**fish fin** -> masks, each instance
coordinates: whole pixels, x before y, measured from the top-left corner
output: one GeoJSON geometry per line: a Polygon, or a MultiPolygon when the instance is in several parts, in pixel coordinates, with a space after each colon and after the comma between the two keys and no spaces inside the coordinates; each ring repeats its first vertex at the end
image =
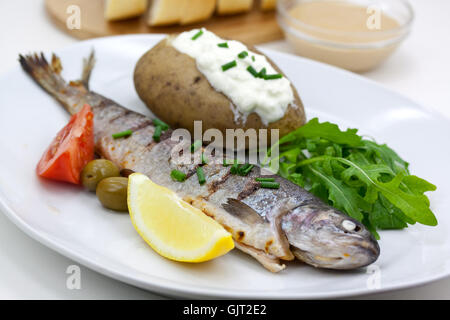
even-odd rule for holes
{"type": "Polygon", "coordinates": [[[247,224],[252,225],[258,223],[262,223],[266,222],[257,212],[246,204],[236,199],[228,198],[226,203],[222,204],[222,206],[226,211],[235,216],[239,218],[247,224]]]}
{"type": "Polygon", "coordinates": [[[63,69],[62,66],[60,59],[54,54],[52,54],[51,67],[54,72],[59,75],[63,69]]]}
{"type": "Polygon", "coordinates": [[[49,93],[54,96],[57,97],[59,91],[65,88],[67,84],[66,83],[59,74],[62,68],[58,56],[53,55],[51,64],[48,63],[43,53],[39,54],[35,53],[30,55],[19,55],[19,61],[24,71],[30,75],[33,80],[49,93]]]}
{"type": "Polygon", "coordinates": [[[95,65],[96,60],[95,59],[95,52],[93,48],[90,53],[89,57],[83,59],[83,66],[82,75],[80,80],[84,87],[89,90],[89,82],[91,74],[92,71],[95,65]]]}
{"type": "Polygon", "coordinates": [[[287,267],[286,265],[281,263],[279,259],[265,252],[239,242],[235,241],[236,248],[249,255],[256,259],[259,262],[268,270],[275,273],[279,272],[287,267]]]}
{"type": "Polygon", "coordinates": [[[62,68],[60,60],[57,56],[53,54],[50,65],[42,52],[39,54],[35,53],[28,55],[23,55],[19,54],[19,61],[24,71],[41,87],[61,103],[68,112],[72,114],[75,113],[73,106],[70,102],[71,94],[73,97],[75,86],[72,90],[65,80],[60,75],[62,68]]]}
{"type": "Polygon", "coordinates": [[[60,75],[62,69],[62,65],[59,58],[54,54],[52,55],[51,64],[47,61],[43,53],[39,54],[35,53],[28,55],[23,55],[19,54],[19,61],[24,71],[41,87],[56,99],[71,114],[77,113],[85,103],[83,99],[88,92],[86,84],[89,80],[90,74],[95,61],[93,52],[84,64],[82,80],[67,82],[60,75]]]}

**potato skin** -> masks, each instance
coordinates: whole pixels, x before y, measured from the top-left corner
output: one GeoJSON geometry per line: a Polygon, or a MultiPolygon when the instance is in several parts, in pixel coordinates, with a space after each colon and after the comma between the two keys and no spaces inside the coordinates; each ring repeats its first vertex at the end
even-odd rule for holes
{"type": "MultiPolygon", "coordinates": [[[[296,90],[292,87],[294,94],[294,105],[289,106],[283,118],[266,126],[262,122],[259,116],[255,113],[249,114],[245,123],[234,123],[235,115],[232,109],[234,107],[229,99],[223,94],[214,89],[203,74],[197,69],[195,59],[179,51],[167,43],[168,38],[161,41],[154,47],[143,55],[136,65],[134,73],[134,82],[137,93],[147,106],[154,114],[173,128],[186,128],[193,134],[195,120],[202,120],[202,126],[203,132],[210,128],[220,129],[225,135],[225,130],[241,128],[245,130],[250,128],[259,129],[265,128],[272,129],[279,129],[280,137],[299,127],[305,123],[305,115],[302,103],[296,90]]],[[[267,59],[278,72],[282,73],[274,63],[267,59]]],[[[255,49],[249,46],[250,50],[260,53],[255,49]]]]}

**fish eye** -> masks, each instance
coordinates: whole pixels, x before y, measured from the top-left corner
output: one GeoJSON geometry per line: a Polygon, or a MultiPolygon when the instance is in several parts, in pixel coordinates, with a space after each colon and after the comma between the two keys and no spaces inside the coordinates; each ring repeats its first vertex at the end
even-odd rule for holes
{"type": "Polygon", "coordinates": [[[353,222],[349,220],[344,220],[342,223],[342,227],[347,231],[359,231],[360,228],[353,222]]]}

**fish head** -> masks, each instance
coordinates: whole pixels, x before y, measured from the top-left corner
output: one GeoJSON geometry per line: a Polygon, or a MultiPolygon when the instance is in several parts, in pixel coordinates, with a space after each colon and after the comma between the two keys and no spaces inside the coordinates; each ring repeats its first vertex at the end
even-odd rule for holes
{"type": "Polygon", "coordinates": [[[282,227],[290,243],[293,247],[292,250],[295,256],[301,260],[316,267],[345,270],[346,269],[353,269],[366,266],[376,261],[380,253],[380,249],[376,240],[368,229],[360,222],[329,206],[319,203],[297,207],[284,217],[282,223],[282,227]]]}

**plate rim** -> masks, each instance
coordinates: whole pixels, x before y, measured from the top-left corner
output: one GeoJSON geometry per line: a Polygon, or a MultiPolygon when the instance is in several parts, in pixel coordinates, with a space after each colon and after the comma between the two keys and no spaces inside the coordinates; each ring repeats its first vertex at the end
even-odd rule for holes
{"type": "MultiPolygon", "coordinates": [[[[160,294],[168,296],[185,297],[193,295],[197,298],[256,299],[308,299],[339,298],[375,294],[421,286],[450,276],[450,269],[446,269],[441,273],[413,282],[402,281],[396,284],[386,285],[378,289],[361,288],[348,290],[336,290],[323,293],[288,292],[278,291],[266,291],[262,292],[242,291],[235,293],[231,290],[202,287],[195,287],[183,284],[173,280],[163,279],[151,275],[147,275],[151,280],[147,280],[128,274],[122,273],[113,266],[106,266],[101,263],[89,258],[85,258],[83,254],[60,243],[44,233],[37,230],[31,225],[27,223],[11,208],[5,195],[0,188],[0,211],[24,233],[50,249],[88,268],[113,279],[147,290],[160,294]]],[[[369,84],[407,101],[415,108],[424,111],[430,115],[450,120],[446,115],[434,109],[426,107],[395,91],[375,81],[354,73],[323,63],[288,53],[270,49],[258,48],[269,56],[272,54],[300,60],[304,63],[308,63],[323,68],[329,68],[333,71],[369,84]]],[[[153,40],[163,39],[164,34],[134,34],[103,37],[79,41],[55,50],[56,52],[70,49],[81,45],[121,38],[145,38],[153,40]]],[[[4,78],[13,73],[21,70],[18,65],[2,73],[0,78],[4,78]]]]}

